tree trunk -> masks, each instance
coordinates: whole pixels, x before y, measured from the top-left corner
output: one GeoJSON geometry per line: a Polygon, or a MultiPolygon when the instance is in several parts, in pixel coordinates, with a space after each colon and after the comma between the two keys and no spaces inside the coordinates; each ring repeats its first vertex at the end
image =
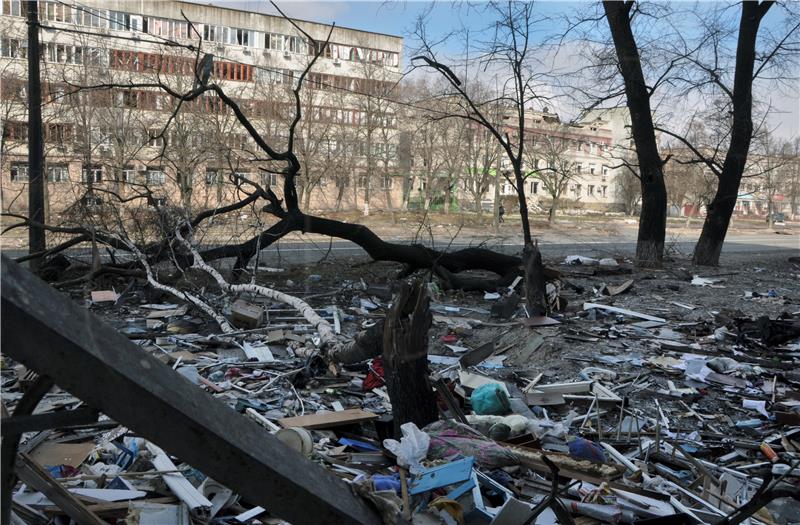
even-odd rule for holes
{"type": "Polygon", "coordinates": [[[500,194],[500,188],[501,166],[500,160],[498,158],[497,165],[495,174],[494,191],[493,216],[493,228],[495,232],[499,232],[499,218],[500,194]]]}
{"type": "Polygon", "coordinates": [[[702,231],[694,252],[693,261],[696,265],[717,266],[720,254],[730,224],[747,158],[753,133],[752,110],[752,86],[756,53],[755,48],[760,22],[772,4],[771,2],[743,2],[738,36],[732,101],[733,107],[733,120],[729,147],[719,178],[719,183],[713,200],[709,203],[702,231]]]}
{"type": "Polygon", "coordinates": [[[445,215],[450,215],[450,204],[452,192],[451,187],[451,181],[448,177],[445,193],[444,211],[445,215]]]}
{"type": "Polygon", "coordinates": [[[304,209],[309,209],[311,197],[311,188],[309,183],[304,189],[305,189],[303,197],[304,209]]]}
{"type": "Polygon", "coordinates": [[[438,419],[438,412],[435,395],[428,379],[428,333],[432,323],[432,315],[429,308],[429,299],[426,288],[419,279],[413,285],[403,282],[384,326],[383,357],[387,390],[391,401],[395,436],[400,437],[402,424],[412,422],[421,428],[438,419]]]}
{"type": "Polygon", "coordinates": [[[337,189],[337,194],[335,206],[335,211],[340,211],[342,203],[345,187],[343,182],[342,180],[342,184],[339,185],[337,189]]]}
{"type": "MultiPolygon", "coordinates": [[[[38,9],[38,4],[36,0],[23,3],[27,6],[28,73],[28,165],[29,173],[28,196],[28,216],[31,221],[40,224],[45,224],[44,210],[45,188],[46,180],[44,176],[44,150],[41,105],[40,55],[38,9]]],[[[39,226],[30,225],[28,230],[29,246],[29,253],[37,253],[46,250],[46,238],[44,229],[39,226]]],[[[30,267],[34,272],[38,269],[41,259],[30,260],[30,267]]]]}
{"type": "Polygon", "coordinates": [[[645,266],[660,266],[662,261],[666,227],[666,211],[667,195],[663,175],[663,165],[658,152],[651,112],[649,92],[644,80],[638,48],[631,27],[629,15],[633,2],[604,1],[603,5],[614,43],[621,73],[624,80],[627,104],[631,118],[631,129],[637,153],[641,182],[642,198],[637,245],[637,264],[645,266]]]}
{"type": "Polygon", "coordinates": [[[558,203],[558,197],[552,197],[552,201],[548,213],[548,221],[550,225],[555,224],[556,220],[556,215],[558,203]]]}
{"type": "Polygon", "coordinates": [[[547,309],[546,284],[543,264],[541,254],[536,243],[527,243],[523,251],[523,260],[524,268],[526,297],[528,312],[531,317],[548,315],[547,309]]]}
{"type": "Polygon", "coordinates": [[[515,167],[515,178],[517,189],[517,193],[520,211],[519,209],[522,224],[523,238],[525,245],[533,243],[528,214],[527,201],[524,187],[525,181],[520,160],[515,167]]]}

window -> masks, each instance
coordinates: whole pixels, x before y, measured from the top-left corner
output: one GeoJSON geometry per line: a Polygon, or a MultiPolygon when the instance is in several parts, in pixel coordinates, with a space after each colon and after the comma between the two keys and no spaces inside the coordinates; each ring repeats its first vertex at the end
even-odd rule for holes
{"type": "Polygon", "coordinates": [[[594,196],[594,189],[595,189],[594,185],[588,185],[587,190],[587,196],[594,196]]]}
{"type": "Polygon", "coordinates": [[[141,24],[142,16],[131,15],[127,13],[116,11],[109,11],[109,28],[115,30],[124,30],[139,31],[141,24]]]}
{"type": "Polygon", "coordinates": [[[87,183],[98,183],[102,181],[102,166],[95,166],[87,167],[85,166],[82,171],[82,182],[87,183]]]}
{"type": "Polygon", "coordinates": [[[295,36],[284,36],[284,48],[288,51],[292,53],[301,54],[307,54],[307,49],[306,42],[302,38],[295,36]]]}
{"type": "Polygon", "coordinates": [[[67,182],[69,181],[69,176],[68,167],[65,165],[61,165],[59,166],[48,166],[47,170],[47,174],[48,182],[56,183],[67,182]]]}
{"type": "Polygon", "coordinates": [[[212,169],[207,169],[205,173],[205,185],[217,185],[222,183],[222,177],[218,170],[212,169]]]}
{"type": "Polygon", "coordinates": [[[46,125],[45,130],[45,142],[52,143],[63,144],[71,141],[72,137],[72,126],[69,124],[59,124],[51,123],[46,125]]]}
{"type": "Polygon", "coordinates": [[[139,104],[139,92],[130,90],[126,90],[117,94],[118,96],[118,107],[131,108],[137,108],[139,104]]]}
{"type": "Polygon", "coordinates": [[[27,122],[5,122],[3,126],[3,139],[14,141],[26,141],[28,136],[27,122]]]}
{"type": "Polygon", "coordinates": [[[532,194],[538,194],[538,190],[539,182],[537,181],[532,181],[530,185],[530,190],[532,194]]]}
{"type": "Polygon", "coordinates": [[[393,186],[393,178],[387,175],[382,177],[381,182],[381,189],[387,190],[392,188],[393,186]]]}
{"type": "Polygon", "coordinates": [[[24,15],[23,11],[21,7],[21,0],[2,0],[1,6],[2,6],[2,15],[20,16],[24,15]]]}
{"type": "Polygon", "coordinates": [[[596,166],[594,164],[590,164],[589,167],[589,173],[592,175],[594,175],[596,170],[596,166]]]}
{"type": "Polygon", "coordinates": [[[604,184],[601,188],[601,196],[605,198],[607,194],[607,186],[605,185],[604,184]]]}
{"type": "Polygon", "coordinates": [[[136,182],[136,171],[133,166],[125,166],[122,170],[122,182],[131,184],[136,182]]]}
{"type": "Polygon", "coordinates": [[[151,185],[161,185],[165,183],[165,176],[164,172],[159,169],[154,169],[148,168],[145,173],[146,177],[146,184],[151,185]]]}
{"type": "Polygon", "coordinates": [[[608,173],[609,170],[607,166],[603,166],[602,169],[602,175],[601,180],[604,182],[606,182],[608,173]]]}
{"type": "Polygon", "coordinates": [[[12,182],[29,182],[29,168],[27,164],[12,164],[10,173],[12,182]]]}
{"type": "Polygon", "coordinates": [[[166,205],[166,198],[162,197],[154,197],[153,199],[152,197],[150,204],[154,207],[159,208],[157,207],[162,207],[166,205]]]}
{"type": "Polygon", "coordinates": [[[102,205],[102,200],[100,197],[87,195],[81,199],[82,204],[87,207],[96,207],[102,205]]]}
{"type": "Polygon", "coordinates": [[[27,58],[27,44],[19,40],[7,38],[3,38],[0,41],[0,53],[3,57],[10,58],[27,58]]]}
{"type": "Polygon", "coordinates": [[[105,12],[97,9],[95,9],[82,7],[80,11],[82,14],[82,25],[90,27],[106,27],[105,12]]]}
{"type": "Polygon", "coordinates": [[[366,188],[367,188],[368,182],[368,176],[364,175],[360,175],[358,178],[358,185],[357,187],[361,189],[366,188]]]}
{"type": "Polygon", "coordinates": [[[274,186],[278,186],[279,183],[278,179],[278,175],[274,173],[261,173],[261,182],[262,186],[272,187],[274,186]]]}
{"type": "Polygon", "coordinates": [[[160,130],[148,130],[148,146],[153,147],[161,147],[164,143],[164,139],[160,135],[160,130]]]}

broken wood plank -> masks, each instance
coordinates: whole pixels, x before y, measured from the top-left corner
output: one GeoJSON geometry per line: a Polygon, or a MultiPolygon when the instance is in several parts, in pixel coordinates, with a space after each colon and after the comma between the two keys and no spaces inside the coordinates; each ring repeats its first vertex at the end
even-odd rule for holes
{"type": "Polygon", "coordinates": [[[342,411],[332,412],[324,412],[313,414],[287,418],[277,420],[278,424],[285,428],[296,427],[302,427],[308,429],[328,428],[351,424],[355,424],[376,419],[379,415],[360,409],[347,409],[342,411]]]}
{"type": "Polygon", "coordinates": [[[92,512],[74,495],[52,478],[48,472],[34,461],[26,454],[22,453],[18,457],[16,465],[16,473],[22,481],[36,490],[43,493],[46,497],[64,511],[70,518],[83,525],[105,525],[105,522],[92,512]]]}
{"type": "Polygon", "coordinates": [[[633,317],[655,322],[666,323],[665,319],[622,308],[596,303],[586,302],[583,306],[583,310],[598,309],[633,317]]]}

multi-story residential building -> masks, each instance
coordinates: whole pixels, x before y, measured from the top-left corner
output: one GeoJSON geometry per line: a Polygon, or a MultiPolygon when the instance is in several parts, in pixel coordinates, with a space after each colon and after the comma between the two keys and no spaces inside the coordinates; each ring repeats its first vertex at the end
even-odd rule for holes
{"type": "MultiPolygon", "coordinates": [[[[369,199],[376,208],[391,205],[396,166],[397,122],[390,96],[400,76],[402,38],[228,8],[177,1],[86,0],[40,1],[44,130],[49,222],[53,222],[79,208],[98,208],[107,203],[145,193],[151,197],[129,202],[208,208],[240,200],[242,191],[232,182],[237,176],[271,187],[280,196],[283,188],[277,169],[219,97],[209,92],[191,100],[180,101],[158,85],[179,93],[188,93],[196,81],[197,58],[212,58],[206,73],[236,102],[264,139],[277,150],[286,149],[289,125],[296,109],[292,89],[316,51],[295,24],[324,46],[299,95],[303,118],[298,126],[294,148],[303,166],[297,184],[302,204],[310,208],[354,207],[369,199]]],[[[0,108],[4,130],[0,147],[0,184],[3,211],[23,212],[27,209],[27,58],[25,7],[20,0],[0,1],[0,108]]]]}
{"type": "MultiPolygon", "coordinates": [[[[559,208],[576,208],[601,211],[615,211],[620,208],[615,183],[620,163],[614,156],[617,148],[609,122],[597,116],[577,123],[563,123],[557,114],[546,111],[526,111],[524,169],[529,173],[525,189],[531,209],[548,210],[556,196],[559,208]]],[[[503,201],[515,202],[516,192],[511,182],[505,177],[500,177],[499,195],[503,201]]],[[[510,163],[503,153],[498,150],[497,157],[501,172],[510,172],[510,163]]],[[[482,197],[486,201],[492,201],[495,193],[493,176],[482,197]]],[[[501,128],[513,137],[516,128],[510,124],[514,119],[502,119],[501,128]]],[[[469,197],[461,195],[464,202],[469,202],[469,197]]]]}

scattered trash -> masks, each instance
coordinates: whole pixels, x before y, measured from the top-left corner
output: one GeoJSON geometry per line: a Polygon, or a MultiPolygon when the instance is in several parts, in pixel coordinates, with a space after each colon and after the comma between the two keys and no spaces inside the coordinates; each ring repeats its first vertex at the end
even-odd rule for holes
{"type": "MultiPolygon", "coordinates": [[[[563,264],[588,267],[564,269],[575,283],[553,285],[549,292],[564,299],[561,310],[550,309],[547,316],[528,317],[524,281],[475,293],[452,292],[431,282],[432,327],[427,335],[427,365],[440,419],[415,422],[397,420],[391,360],[383,351],[383,319],[392,306],[396,285],[351,280],[313,304],[313,311],[332,327],[333,342],[323,343],[320,329],[297,309],[246,293],[224,297],[205,289],[204,298],[231,322],[233,331],[223,332],[193,304],[124,287],[123,302],[112,289],[76,294],[84,306],[101,314],[141,348],[173,369],[175,380],[204,391],[257,425],[265,440],[276,438],[308,466],[296,476],[315,476],[313,469],[324,468],[348,482],[355,492],[374,503],[385,519],[402,517],[407,523],[700,523],[721,521],[756,498],[765,479],[796,492],[800,478],[800,312],[793,290],[764,271],[744,290],[740,280],[695,276],[659,271],[639,271],[628,278],[624,260],[568,256],[563,264]],[[331,360],[330,344],[349,344],[366,333],[377,333],[358,360],[331,360]],[[705,300],[709,294],[727,294],[715,301],[705,300]]],[[[269,509],[211,478],[127,428],[105,417],[89,426],[72,425],[35,437],[25,434],[26,455],[101,520],[125,519],[131,523],[268,523],[275,519],[269,509]]],[[[3,356],[3,404],[13,410],[36,379],[35,373],[3,356]]],[[[15,507],[24,505],[51,519],[63,513],[49,489],[23,480],[13,495],[15,507]]],[[[290,267],[273,276],[290,290],[298,285],[308,295],[324,294],[331,280],[325,272],[299,276],[290,267]]],[[[80,412],[85,403],[56,387],[44,397],[36,413],[80,412]]],[[[796,508],[780,499],[749,513],[750,523],[789,523],[796,508]]]]}

